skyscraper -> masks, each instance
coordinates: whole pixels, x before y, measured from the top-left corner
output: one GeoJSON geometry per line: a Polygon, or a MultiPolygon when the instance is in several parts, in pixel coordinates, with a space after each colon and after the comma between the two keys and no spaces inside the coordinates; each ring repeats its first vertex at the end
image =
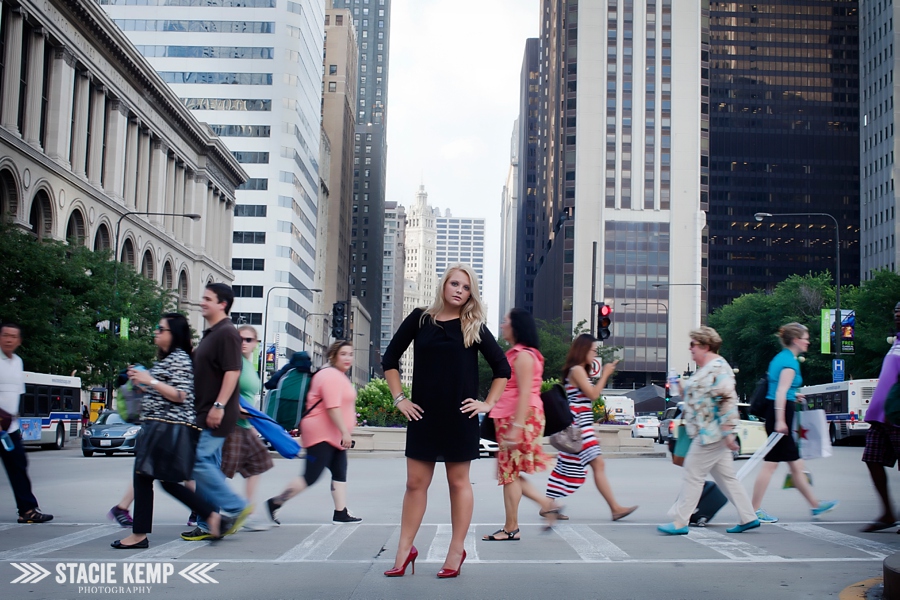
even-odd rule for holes
{"type": "Polygon", "coordinates": [[[442,217],[439,210],[435,208],[436,218],[436,234],[435,276],[437,281],[441,279],[449,266],[458,263],[470,265],[478,276],[481,290],[483,290],[484,268],[484,250],[485,218],[454,217],[448,208],[442,217]]]}
{"type": "MultiPolygon", "coordinates": [[[[781,0],[766,0],[752,3],[710,2],[710,196],[708,219],[709,237],[709,299],[712,310],[742,294],[773,287],[790,275],[835,270],[835,229],[828,217],[777,217],[778,213],[829,213],[840,225],[842,285],[859,282],[859,42],[857,1],[851,0],[810,0],[788,3],[781,0]],[[760,211],[777,215],[759,222],[753,216],[760,211]]],[[[878,171],[866,209],[879,206],[872,214],[888,209],[881,199],[890,177],[889,169],[881,170],[888,148],[873,153],[864,173],[878,171]]],[[[886,123],[874,127],[873,141],[880,138],[886,123]]],[[[887,76],[891,68],[888,64],[878,76],[887,76]]]]}
{"type": "Polygon", "coordinates": [[[380,351],[384,352],[398,327],[405,317],[404,310],[404,296],[406,253],[406,227],[407,221],[405,207],[395,202],[385,202],[385,229],[382,302],[382,315],[380,345],[380,351]]]}
{"type": "Polygon", "coordinates": [[[862,96],[860,104],[861,119],[859,151],[861,155],[860,173],[861,245],[861,278],[868,281],[877,269],[897,270],[898,254],[896,243],[899,225],[896,216],[895,175],[896,169],[894,157],[895,140],[894,125],[898,120],[899,102],[895,108],[893,78],[894,67],[893,42],[900,41],[893,26],[894,15],[900,17],[900,5],[869,0],[859,0],[860,21],[860,88],[862,96]]]}
{"type": "Polygon", "coordinates": [[[304,322],[313,308],[314,269],[316,234],[324,17],[323,2],[312,0],[205,0],[201,3],[189,0],[98,0],[102,6],[199,120],[206,122],[225,142],[251,177],[237,192],[231,267],[235,275],[236,298],[232,316],[237,320],[261,326],[268,308],[266,346],[278,336],[281,355],[301,349],[304,322]],[[266,296],[274,289],[273,296],[266,307],[266,296]]]}
{"type": "MultiPolygon", "coordinates": [[[[404,317],[418,307],[428,307],[433,303],[437,284],[436,267],[437,237],[437,211],[427,204],[428,196],[421,184],[416,194],[416,200],[407,214],[403,308],[404,317]]],[[[403,355],[401,365],[401,377],[404,384],[410,385],[412,380],[413,351],[411,346],[403,355]]]]}
{"type": "Polygon", "coordinates": [[[510,160],[505,183],[502,190],[500,221],[501,228],[500,237],[499,308],[500,320],[510,309],[516,306],[515,297],[515,291],[517,274],[518,250],[517,240],[519,233],[518,215],[519,211],[518,184],[518,150],[519,118],[514,123],[510,146],[510,160]]]}
{"type": "MultiPolygon", "coordinates": [[[[390,36],[390,0],[333,0],[334,7],[351,9],[359,45],[357,120],[354,154],[354,188],[350,288],[371,315],[371,340],[380,340],[384,239],[385,183],[387,152],[386,140],[390,36]]],[[[372,351],[369,362],[376,372],[380,371],[380,352],[372,351]]]]}
{"type": "Polygon", "coordinates": [[[707,69],[706,56],[708,37],[701,3],[686,3],[674,11],[672,0],[542,0],[541,176],[538,182],[543,209],[537,232],[539,244],[534,285],[536,317],[561,320],[566,327],[593,323],[597,301],[615,307],[612,336],[606,344],[622,347],[619,380],[641,383],[662,379],[667,367],[683,367],[690,359],[684,342],[690,329],[700,323],[705,266],[702,236],[706,194],[707,69]],[[673,140],[678,140],[678,152],[673,152],[673,140]]]}

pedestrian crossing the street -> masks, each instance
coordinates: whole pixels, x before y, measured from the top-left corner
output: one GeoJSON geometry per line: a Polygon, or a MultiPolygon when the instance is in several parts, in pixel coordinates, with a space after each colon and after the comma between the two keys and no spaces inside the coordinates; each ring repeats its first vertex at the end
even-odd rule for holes
{"type": "MultiPolygon", "coordinates": [[[[652,523],[571,523],[559,524],[550,532],[543,532],[541,524],[522,524],[520,541],[486,542],[480,538],[498,528],[496,524],[472,524],[466,538],[467,564],[538,563],[542,564],[729,562],[775,563],[786,562],[879,561],[900,550],[900,536],[894,533],[860,534],[858,522],[780,523],[738,535],[725,533],[726,524],[691,529],[688,536],[660,536],[652,523]]],[[[202,541],[192,542],[176,538],[182,527],[171,524],[156,524],[149,549],[133,552],[110,549],[109,542],[127,534],[127,530],[108,524],[59,524],[40,525],[0,524],[0,561],[138,561],[284,563],[392,563],[399,538],[399,526],[393,524],[363,523],[347,525],[286,524],[264,532],[242,531],[219,542],[202,541]]],[[[451,524],[423,524],[416,539],[424,563],[443,563],[450,542],[451,524]]]]}

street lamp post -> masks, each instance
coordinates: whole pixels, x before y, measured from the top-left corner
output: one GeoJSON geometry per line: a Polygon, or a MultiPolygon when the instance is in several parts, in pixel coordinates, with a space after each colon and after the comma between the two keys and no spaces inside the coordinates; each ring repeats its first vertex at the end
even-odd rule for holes
{"type": "MultiPolygon", "coordinates": [[[[304,326],[302,336],[303,334],[302,346],[302,350],[305,351],[306,339],[306,333],[307,325],[309,317],[320,316],[328,316],[329,313],[307,313],[306,317],[304,320],[304,326]]],[[[312,291],[318,291],[316,290],[309,290],[312,291]]]]}
{"type": "MultiPolygon", "coordinates": [[[[300,291],[304,290],[312,292],[320,292],[323,290],[304,287],[288,286],[273,286],[268,289],[265,298],[262,341],[263,343],[263,353],[267,353],[267,325],[270,295],[273,290],[281,289],[294,290],[300,291]]],[[[265,356],[259,368],[260,381],[262,382],[265,369],[265,356]]],[[[261,405],[262,407],[263,390],[261,387],[260,394],[261,405]]],[[[304,344],[305,342],[305,323],[304,325],[304,344]]]]}
{"type": "Polygon", "coordinates": [[[841,249],[839,232],[840,228],[838,220],[832,215],[828,213],[770,213],[758,212],[753,216],[758,222],[762,222],[765,218],[780,217],[806,217],[815,216],[831,218],[835,225],[835,246],[836,244],[835,257],[836,264],[835,271],[836,293],[835,326],[835,356],[839,358],[841,355],[842,325],[840,295],[841,278],[840,253],[841,249]]]}
{"type": "Polygon", "coordinates": [[[119,257],[120,226],[123,220],[131,215],[154,216],[168,216],[186,218],[196,221],[202,219],[201,215],[194,213],[180,213],[160,212],[128,211],[121,215],[117,222],[115,230],[114,259],[115,263],[114,272],[114,288],[117,294],[117,277],[119,257]]]}
{"type": "MultiPolygon", "coordinates": [[[[652,287],[658,289],[662,288],[666,288],[676,286],[687,286],[700,287],[703,291],[708,293],[707,287],[702,283],[657,283],[652,285],[652,287]]],[[[708,298],[707,303],[704,308],[703,314],[704,318],[708,316],[708,298]]]]}

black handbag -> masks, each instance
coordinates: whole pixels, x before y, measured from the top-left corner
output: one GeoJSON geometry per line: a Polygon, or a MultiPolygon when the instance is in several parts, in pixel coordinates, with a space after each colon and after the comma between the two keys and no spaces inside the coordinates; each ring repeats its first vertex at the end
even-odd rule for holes
{"type": "Polygon", "coordinates": [[[192,479],[192,475],[200,432],[196,426],[178,422],[144,419],[137,444],[135,463],[135,472],[161,481],[178,482],[192,479]]]}
{"type": "Polygon", "coordinates": [[[485,414],[480,424],[480,437],[487,440],[495,442],[497,441],[496,436],[496,430],[494,420],[489,414],[485,414]]]}
{"type": "Polygon", "coordinates": [[[750,398],[749,405],[749,413],[752,415],[764,420],[766,418],[768,405],[766,404],[769,402],[766,397],[768,392],[768,377],[763,377],[758,380],[755,390],[750,398]]]}
{"type": "Polygon", "coordinates": [[[565,390],[560,384],[554,384],[551,388],[540,395],[543,403],[545,418],[545,423],[544,436],[550,436],[565,429],[571,425],[574,420],[565,390]]]}

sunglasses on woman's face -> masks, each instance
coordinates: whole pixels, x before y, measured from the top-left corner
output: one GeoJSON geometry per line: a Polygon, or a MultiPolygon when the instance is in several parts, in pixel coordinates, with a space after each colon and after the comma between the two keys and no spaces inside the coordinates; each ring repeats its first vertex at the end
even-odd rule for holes
{"type": "Polygon", "coordinates": [[[155,329],[156,331],[161,333],[162,332],[171,331],[171,329],[164,327],[160,325],[157,325],[155,329]]]}
{"type": "Polygon", "coordinates": [[[247,337],[241,337],[242,341],[248,343],[253,343],[257,341],[255,338],[247,337]]]}

